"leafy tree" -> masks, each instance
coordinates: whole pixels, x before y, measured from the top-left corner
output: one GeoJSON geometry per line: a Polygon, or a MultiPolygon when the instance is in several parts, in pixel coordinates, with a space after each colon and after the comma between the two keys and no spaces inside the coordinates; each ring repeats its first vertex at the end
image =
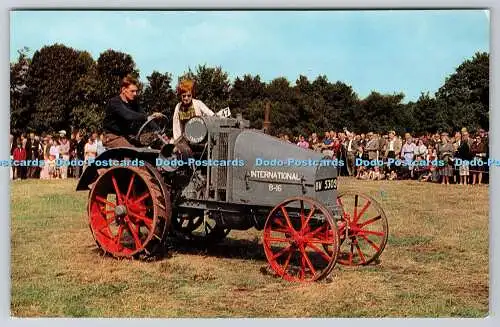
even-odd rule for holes
{"type": "Polygon", "coordinates": [[[214,67],[208,67],[205,65],[199,65],[195,74],[190,69],[181,76],[179,77],[179,81],[185,78],[189,78],[195,80],[195,97],[204,102],[209,108],[215,112],[229,105],[230,82],[227,73],[223,71],[220,66],[214,67]]]}
{"type": "Polygon", "coordinates": [[[80,59],[87,67],[86,71],[75,84],[74,89],[75,98],[77,99],[77,105],[74,106],[71,113],[72,121],[72,126],[75,128],[88,128],[92,130],[99,130],[102,128],[102,124],[104,117],[104,113],[101,95],[101,85],[99,81],[97,70],[97,65],[89,53],[81,53],[80,59]]]}
{"type": "Polygon", "coordinates": [[[34,53],[30,67],[27,85],[33,96],[31,105],[33,106],[32,118],[29,125],[38,131],[53,131],[69,127],[72,109],[79,104],[77,99],[74,86],[81,77],[87,73],[89,63],[88,56],[84,53],[60,44],[56,44],[44,47],[34,53]]]}
{"type": "Polygon", "coordinates": [[[107,50],[101,53],[97,61],[96,72],[96,76],[99,86],[99,93],[100,105],[104,105],[111,97],[116,96],[119,92],[121,79],[129,74],[138,79],[139,77],[139,71],[136,67],[136,65],[131,55],[122,52],[111,50],[107,50]]]}
{"type": "Polygon", "coordinates": [[[371,94],[360,102],[359,110],[355,112],[354,119],[357,124],[356,130],[359,132],[373,131],[374,132],[384,133],[391,129],[395,129],[401,132],[402,131],[408,129],[395,118],[402,113],[404,106],[401,102],[405,95],[401,93],[392,95],[383,95],[373,90],[371,94]]]}
{"type": "Polygon", "coordinates": [[[334,84],[330,84],[326,93],[323,94],[325,100],[329,105],[326,115],[328,118],[328,130],[339,130],[346,126],[350,130],[354,130],[355,126],[354,114],[357,109],[358,111],[359,104],[359,100],[357,95],[354,91],[352,87],[342,82],[338,81],[334,84]]]}
{"type": "Polygon", "coordinates": [[[411,111],[412,116],[411,119],[413,123],[415,131],[418,133],[430,132],[435,133],[443,129],[447,129],[446,122],[438,118],[438,113],[439,109],[437,100],[431,97],[428,93],[422,93],[416,103],[409,103],[407,106],[408,111],[411,111]]]}
{"type": "Polygon", "coordinates": [[[167,117],[171,118],[177,101],[176,96],[171,85],[172,79],[172,75],[168,73],[163,74],[156,71],[154,71],[151,75],[147,77],[148,82],[145,87],[143,94],[141,97],[143,109],[149,114],[156,112],[163,112],[167,117]]]}
{"type": "MultiPolygon", "coordinates": [[[[268,83],[261,81],[260,75],[245,74],[230,84],[227,73],[220,67],[197,66],[196,71],[189,69],[179,79],[190,77],[196,81],[196,97],[204,101],[214,112],[228,105],[234,114],[242,113],[254,128],[262,128],[266,103],[271,105],[271,132],[301,134],[331,130],[341,130],[344,126],[356,132],[376,131],[382,133],[394,128],[398,133],[448,130],[457,130],[465,126],[472,130],[479,128],[489,128],[489,53],[476,53],[473,58],[465,60],[434,95],[422,94],[417,101],[403,104],[404,94],[381,94],[375,91],[363,99],[359,99],[351,86],[339,81],[331,83],[324,74],[311,81],[302,74],[297,79],[293,87],[285,77],[278,77],[268,83]]],[[[29,129],[48,132],[70,127],[97,129],[102,127],[106,102],[119,92],[121,78],[128,74],[139,77],[139,72],[131,55],[109,49],[101,53],[96,62],[87,51],[79,51],[60,44],[40,48],[30,59],[27,55],[27,49],[20,50],[18,60],[10,65],[10,97],[11,131],[17,132],[29,129]]],[[[147,112],[160,111],[170,117],[177,100],[171,74],[154,71],[147,79],[146,85],[140,87],[143,91],[139,99],[147,112]]]]}
{"type": "Polygon", "coordinates": [[[238,77],[237,76],[230,90],[230,98],[229,105],[232,112],[237,113],[242,113],[245,118],[248,119],[248,110],[252,103],[260,103],[264,100],[266,83],[262,82],[259,75],[253,76],[249,74],[245,74],[242,78],[238,77]]]}
{"type": "Polygon", "coordinates": [[[445,82],[435,95],[442,107],[443,113],[447,120],[448,125],[455,130],[465,127],[473,130],[481,127],[489,129],[489,54],[485,53],[476,53],[472,59],[465,60],[445,82]]]}
{"type": "Polygon", "coordinates": [[[30,66],[30,60],[27,55],[29,48],[24,48],[18,51],[19,56],[17,62],[10,64],[10,127],[12,133],[18,133],[24,130],[24,128],[30,120],[31,113],[30,108],[30,94],[27,85],[27,79],[30,66]]]}

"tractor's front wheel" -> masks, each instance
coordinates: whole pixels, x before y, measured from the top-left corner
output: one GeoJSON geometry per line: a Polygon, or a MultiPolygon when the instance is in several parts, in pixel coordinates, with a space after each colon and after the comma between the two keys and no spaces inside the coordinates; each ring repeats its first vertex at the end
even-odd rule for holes
{"type": "Polygon", "coordinates": [[[341,237],[341,244],[338,262],[343,265],[348,266],[355,266],[368,265],[378,260],[384,249],[387,243],[389,230],[387,218],[384,211],[378,202],[374,199],[366,194],[355,192],[345,192],[339,194],[337,198],[337,205],[341,210],[342,218],[338,224],[339,230],[341,237]]]}
{"type": "Polygon", "coordinates": [[[271,210],[264,227],[263,242],[264,250],[269,263],[276,274],[286,280],[291,281],[307,282],[320,280],[327,276],[335,266],[339,249],[340,239],[338,231],[334,221],[332,212],[316,200],[306,197],[294,197],[281,202],[271,210]]]}

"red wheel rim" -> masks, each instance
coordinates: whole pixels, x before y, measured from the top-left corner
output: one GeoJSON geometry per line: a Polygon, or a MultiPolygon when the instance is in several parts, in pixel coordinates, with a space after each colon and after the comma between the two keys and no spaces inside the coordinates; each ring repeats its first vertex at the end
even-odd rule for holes
{"type": "Polygon", "coordinates": [[[310,198],[300,197],[286,200],[275,207],[270,213],[264,226],[263,243],[265,253],[271,267],[277,275],[289,281],[309,282],[319,280],[327,276],[334,267],[337,258],[339,243],[339,235],[333,220],[331,212],[318,202],[310,198]]]}
{"type": "Polygon", "coordinates": [[[342,218],[338,225],[341,243],[338,262],[343,265],[350,266],[367,265],[378,259],[386,246],[388,235],[388,224],[386,216],[379,204],[372,198],[364,194],[348,192],[339,195],[337,199],[337,205],[341,208],[342,218]]]}
{"type": "Polygon", "coordinates": [[[99,246],[106,252],[119,257],[130,257],[142,252],[148,254],[152,251],[151,244],[161,239],[159,231],[159,217],[163,216],[157,200],[161,195],[159,188],[152,182],[153,178],[143,169],[130,167],[124,168],[111,168],[99,178],[91,192],[89,200],[89,224],[95,239],[99,246]]]}

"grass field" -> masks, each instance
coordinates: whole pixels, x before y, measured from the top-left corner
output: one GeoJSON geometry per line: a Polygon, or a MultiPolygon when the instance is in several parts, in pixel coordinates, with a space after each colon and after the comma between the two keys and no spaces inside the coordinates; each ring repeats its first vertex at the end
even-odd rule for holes
{"type": "Polygon", "coordinates": [[[488,218],[489,206],[488,187],[426,184],[410,181],[361,181],[343,178],[338,186],[342,190],[360,190],[376,198],[382,205],[389,220],[390,236],[379,266],[349,268],[337,265],[328,280],[306,285],[284,281],[263,273],[267,264],[260,242],[261,233],[257,231],[231,232],[227,240],[207,250],[184,248],[171,250],[171,256],[154,262],[119,260],[101,256],[97,250],[86,221],[86,192],[74,192],[76,180],[52,181],[27,180],[11,182],[11,315],[19,317],[354,317],[483,317],[488,315],[489,280],[488,273],[488,218]]]}

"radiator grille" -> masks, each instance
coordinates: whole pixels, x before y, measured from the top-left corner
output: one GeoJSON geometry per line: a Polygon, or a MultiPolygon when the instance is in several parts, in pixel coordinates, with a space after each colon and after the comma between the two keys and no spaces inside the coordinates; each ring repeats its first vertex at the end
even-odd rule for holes
{"type": "MultiPolygon", "coordinates": [[[[223,160],[227,160],[228,158],[228,133],[220,133],[219,135],[218,150],[218,155],[219,155],[218,159],[223,160]]],[[[218,166],[220,167],[216,167],[217,171],[217,185],[219,189],[222,188],[226,189],[227,183],[227,171],[228,167],[226,166],[218,166]]]]}

